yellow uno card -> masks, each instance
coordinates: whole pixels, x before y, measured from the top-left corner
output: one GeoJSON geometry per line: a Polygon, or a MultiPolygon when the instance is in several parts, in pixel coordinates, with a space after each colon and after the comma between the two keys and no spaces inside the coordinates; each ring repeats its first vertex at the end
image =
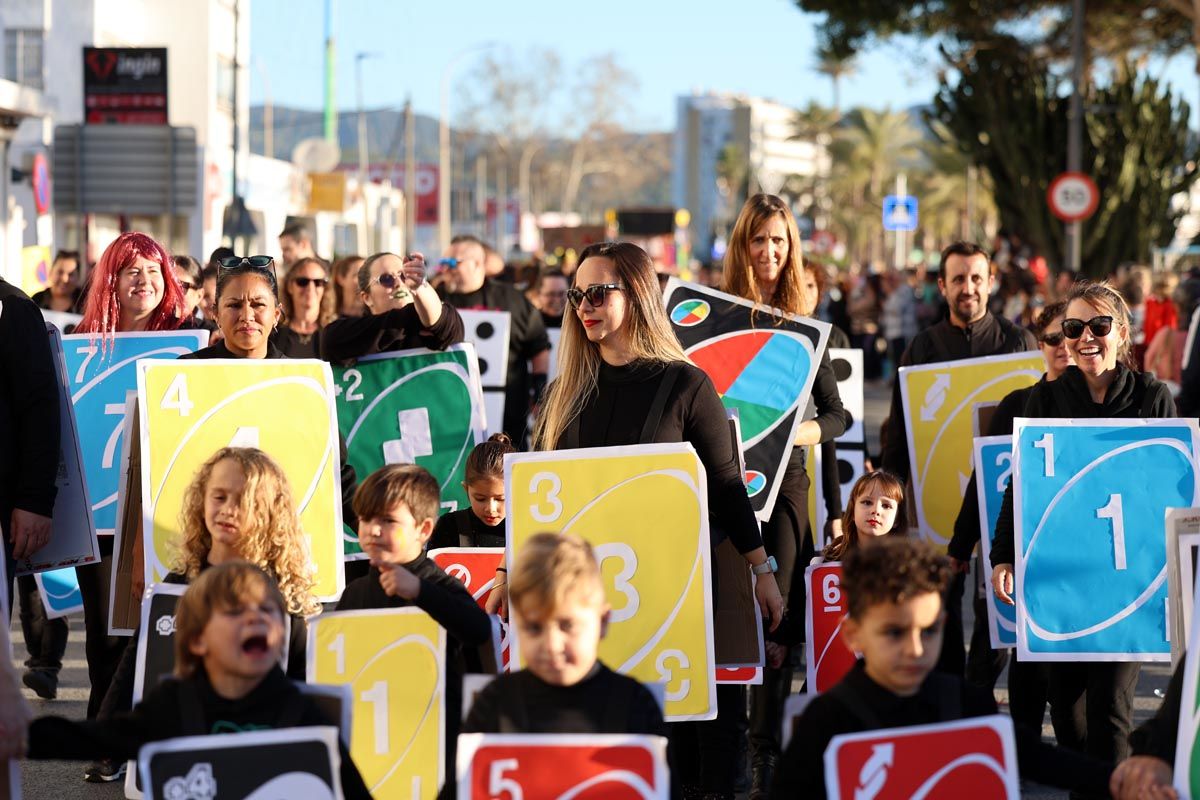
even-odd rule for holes
{"type": "MultiPolygon", "coordinates": [[[[542,532],[574,533],[592,544],[600,562],[611,611],[608,632],[600,645],[599,658],[613,669],[646,683],[665,682],[666,718],[672,721],[713,719],[716,715],[711,580],[711,556],[705,472],[691,445],[684,443],[582,449],[508,455],[505,459],[508,553],[510,566],[529,536],[542,532]]],[[[514,632],[512,656],[516,669],[521,665],[519,633],[514,632]]]]}
{"type": "Polygon", "coordinates": [[[339,612],[321,615],[310,620],[307,650],[307,677],[308,683],[350,685],[353,696],[351,755],[373,797],[381,799],[434,800],[444,779],[445,675],[446,632],[425,612],[412,607],[339,612]]]}
{"type": "Polygon", "coordinates": [[[316,572],[315,594],[324,602],[338,598],[344,586],[339,449],[331,370],[327,363],[314,360],[263,360],[217,359],[171,361],[139,360],[138,369],[146,584],[159,581],[170,569],[176,555],[185,494],[198,469],[215,451],[228,446],[258,447],[271,456],[285,471],[316,572]]]}

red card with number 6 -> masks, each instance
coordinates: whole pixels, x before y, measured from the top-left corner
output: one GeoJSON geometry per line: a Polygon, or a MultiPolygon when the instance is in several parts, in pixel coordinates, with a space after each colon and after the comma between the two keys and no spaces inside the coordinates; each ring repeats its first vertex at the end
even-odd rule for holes
{"type": "Polygon", "coordinates": [[[808,567],[805,576],[808,601],[805,621],[806,633],[807,693],[821,693],[836,685],[855,664],[857,657],[846,644],[841,634],[843,622],[848,611],[845,595],[841,587],[841,562],[827,562],[808,567]]]}

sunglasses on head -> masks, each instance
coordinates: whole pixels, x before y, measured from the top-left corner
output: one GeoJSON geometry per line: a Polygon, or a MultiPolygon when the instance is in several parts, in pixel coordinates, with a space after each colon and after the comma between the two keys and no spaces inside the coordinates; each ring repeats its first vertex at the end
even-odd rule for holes
{"type": "Polygon", "coordinates": [[[323,288],[327,286],[328,280],[324,278],[299,277],[294,279],[294,284],[303,289],[307,288],[311,284],[319,288],[323,288]]]}
{"type": "Polygon", "coordinates": [[[1068,339],[1075,340],[1081,337],[1086,326],[1095,337],[1104,337],[1112,330],[1113,316],[1096,316],[1085,322],[1079,319],[1073,318],[1065,319],[1062,324],[1062,333],[1068,339]]]}
{"type": "Polygon", "coordinates": [[[618,284],[612,283],[608,284],[592,284],[585,289],[573,288],[567,292],[567,297],[573,308],[579,308],[585,298],[592,307],[599,307],[603,305],[608,291],[620,291],[622,287],[618,284]]]}
{"type": "Polygon", "coordinates": [[[1044,334],[1040,340],[1042,344],[1052,347],[1056,347],[1062,344],[1065,338],[1061,332],[1044,334]]]}
{"type": "Polygon", "coordinates": [[[272,257],[265,255],[256,255],[243,257],[235,256],[229,256],[220,259],[218,263],[221,268],[226,270],[247,267],[257,269],[265,269],[272,266],[274,261],[272,257]]]}

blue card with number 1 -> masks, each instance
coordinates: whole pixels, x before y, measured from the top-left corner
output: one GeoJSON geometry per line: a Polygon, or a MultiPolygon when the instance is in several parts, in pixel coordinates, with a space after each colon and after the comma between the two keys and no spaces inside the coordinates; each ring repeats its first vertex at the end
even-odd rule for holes
{"type": "Polygon", "coordinates": [[[1102,420],[1018,419],[1014,427],[1014,519],[1018,544],[1016,579],[1018,657],[1033,661],[1169,661],[1165,512],[1167,508],[1195,506],[1200,498],[1197,475],[1200,430],[1195,419],[1102,420]]]}

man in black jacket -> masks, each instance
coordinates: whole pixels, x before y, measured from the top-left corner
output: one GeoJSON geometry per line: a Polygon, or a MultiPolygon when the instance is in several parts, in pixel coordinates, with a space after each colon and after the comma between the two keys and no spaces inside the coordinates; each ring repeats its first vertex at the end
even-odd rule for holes
{"type": "MultiPolygon", "coordinates": [[[[0,442],[0,527],[4,535],[6,576],[11,580],[14,561],[28,557],[45,545],[50,538],[60,452],[59,396],[45,323],[38,308],[20,289],[0,279],[0,442]]],[[[11,584],[7,581],[3,589],[4,608],[10,608],[11,584]]]]}
{"type": "MultiPolygon", "coordinates": [[[[1035,350],[1037,345],[1034,334],[988,312],[988,298],[994,284],[995,269],[986,252],[978,244],[960,241],[950,245],[941,252],[938,286],[949,307],[949,317],[918,333],[900,358],[899,367],[926,364],[1035,350]]],[[[937,670],[961,676],[965,670],[965,655],[962,618],[962,596],[969,563],[955,559],[956,574],[950,585],[946,599],[947,621],[942,653],[937,670]]],[[[899,376],[894,380],[890,415],[882,455],[882,467],[904,480],[911,476],[905,416],[903,410],[899,376]]]]}

